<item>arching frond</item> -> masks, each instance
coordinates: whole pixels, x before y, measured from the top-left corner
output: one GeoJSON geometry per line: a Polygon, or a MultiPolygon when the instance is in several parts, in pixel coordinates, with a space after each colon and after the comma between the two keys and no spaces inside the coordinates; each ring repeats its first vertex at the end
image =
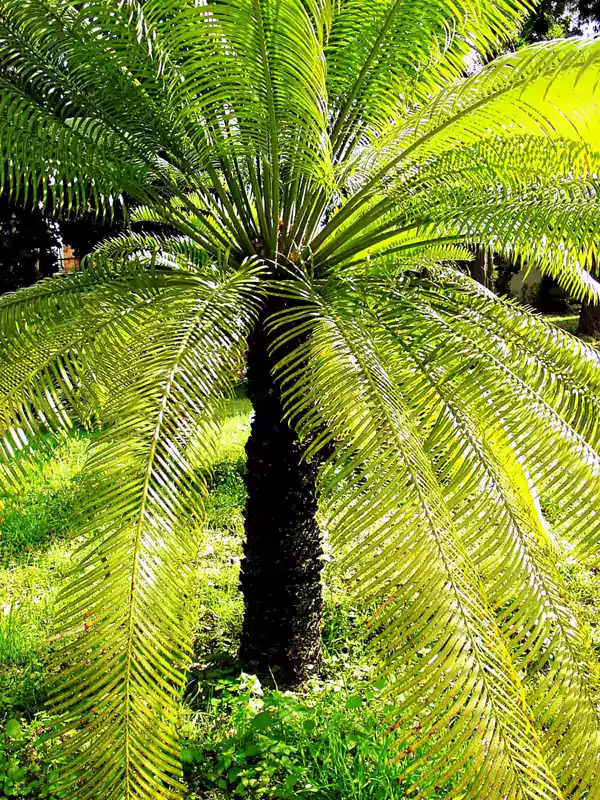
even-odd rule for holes
{"type": "Polygon", "coordinates": [[[429,281],[412,281],[409,291],[418,302],[421,298],[444,314],[452,313],[470,322],[473,330],[481,331],[483,338],[493,341],[498,351],[511,356],[511,368],[519,372],[558,413],[595,449],[600,445],[599,420],[596,410],[600,388],[600,356],[597,350],[580,339],[547,322],[539,315],[514,301],[499,297],[454,269],[437,268],[431,271],[429,281]]]}
{"type": "MultiPolygon", "coordinates": [[[[131,358],[121,333],[133,326],[146,337],[134,350],[136,366],[120,392],[113,392],[102,409],[103,431],[93,443],[85,470],[86,493],[79,512],[88,536],[61,598],[58,629],[69,640],[52,655],[57,678],[52,704],[64,715],[61,739],[66,766],[62,774],[64,789],[82,798],[129,796],[142,798],[178,796],[179,765],[176,700],[183,686],[190,636],[189,576],[205,490],[205,474],[218,424],[221,403],[239,364],[239,354],[257,308],[256,273],[247,268],[236,275],[210,280],[189,275],[187,286],[177,274],[173,286],[148,273],[126,286],[111,285],[111,307],[101,303],[98,291],[93,298],[105,327],[89,327],[90,309],[67,323],[43,319],[31,335],[37,339],[31,371],[14,388],[4,374],[2,402],[9,414],[30,418],[23,405],[44,396],[49,398],[44,408],[49,421],[65,423],[68,415],[49,399],[62,394],[68,402],[74,372],[81,381],[96,381],[103,372],[125,369],[131,358]],[[63,345],[46,357],[38,342],[50,334],[63,345]],[[82,332],[82,315],[89,326],[82,332]]],[[[30,291],[27,305],[35,311],[35,293],[30,291]]],[[[26,332],[20,337],[24,343],[31,338],[26,332]]]]}
{"type": "MultiPolygon", "coordinates": [[[[443,538],[443,531],[452,530],[469,557],[453,549],[442,559],[447,569],[466,570],[468,585],[483,606],[492,608],[499,630],[492,639],[500,645],[503,638],[510,653],[501,669],[506,676],[509,660],[522,680],[548,766],[568,797],[594,796],[600,786],[597,753],[600,742],[600,722],[597,711],[598,665],[566,595],[556,564],[559,553],[544,521],[528,473],[524,470],[512,437],[529,412],[525,390],[509,399],[516,408],[510,417],[495,414],[495,406],[504,402],[504,378],[494,379],[493,369],[479,377],[477,351],[470,351],[468,341],[453,341],[447,329],[423,324],[421,315],[428,316],[425,298],[413,305],[401,291],[397,301],[371,292],[371,308],[349,284],[345,298],[337,289],[322,296],[306,285],[296,291],[311,306],[294,314],[295,323],[311,331],[311,340],[281,367],[288,390],[289,411],[304,431],[328,431],[338,447],[323,471],[322,489],[332,500],[331,524],[334,544],[341,551],[352,587],[383,605],[374,622],[387,665],[405,664],[413,646],[421,655],[399,680],[399,716],[406,725],[416,714],[415,709],[434,694],[441,716],[419,717],[411,748],[436,731],[449,730],[425,757],[431,762],[442,747],[449,747],[456,762],[447,767],[448,775],[460,774],[463,785],[493,786],[494,796],[538,796],[542,783],[502,785],[508,774],[500,755],[487,752],[476,732],[490,730],[473,706],[474,666],[461,665],[462,682],[452,671],[457,659],[470,658],[468,649],[455,643],[452,624],[461,636],[469,626],[456,610],[451,623],[437,594],[462,585],[457,577],[441,580],[433,594],[421,588],[421,581],[436,581],[433,552],[427,548],[427,536],[443,538]],[[438,670],[456,684],[442,689],[438,670]],[[307,359],[309,368],[301,373],[297,365],[307,359]],[[421,688],[417,679],[421,669],[426,677],[421,688]]],[[[537,440],[553,441],[552,421],[537,420],[537,440]]],[[[477,695],[478,711],[494,709],[493,699],[477,695]]],[[[500,690],[495,671],[490,668],[489,691],[500,690]]],[[[443,768],[432,765],[438,786],[443,768]]],[[[493,725],[497,733],[503,725],[500,718],[493,725]]],[[[324,440],[322,434],[312,449],[318,449],[324,440]]],[[[469,302],[455,316],[463,318],[469,302]]]]}
{"type": "Polygon", "coordinates": [[[273,253],[285,200],[280,187],[297,187],[301,177],[329,189],[333,181],[328,143],[324,62],[319,38],[303,5],[293,0],[271,4],[242,2],[197,4],[189,0],[172,9],[162,1],[141,3],[104,0],[81,5],[30,0],[21,4],[7,0],[0,9],[4,93],[3,165],[10,166],[10,185],[29,187],[35,196],[48,188],[48,166],[52,164],[53,195],[58,203],[72,208],[86,204],[86,181],[105,194],[115,185],[156,208],[187,191],[195,191],[241,250],[248,254],[258,229],[273,253]],[[102,176],[101,162],[113,167],[102,176]]]}
{"type": "Polygon", "coordinates": [[[517,192],[511,188],[492,184],[482,188],[461,186],[425,187],[418,195],[405,200],[403,213],[390,224],[384,217],[372,230],[357,238],[342,239],[340,250],[323,263],[324,269],[351,258],[351,263],[364,263],[364,254],[374,257],[381,253],[406,258],[445,242],[481,244],[507,256],[514,262],[524,263],[554,277],[568,292],[581,297],[597,297],[600,291],[596,282],[585,269],[591,269],[596,257],[600,208],[597,180],[576,181],[531,183],[517,192]]]}
{"type": "Polygon", "coordinates": [[[452,274],[444,283],[444,291],[415,289],[415,310],[425,302],[440,315],[437,323],[443,326],[445,338],[459,336],[460,347],[470,349],[479,367],[474,380],[491,380],[496,384],[497,414],[509,424],[515,412],[512,407],[516,399],[527,410],[527,414],[516,414],[511,434],[521,462],[527,465],[529,479],[534,482],[559,531],[581,556],[593,563],[597,561],[600,543],[600,530],[595,517],[588,512],[600,501],[598,477],[600,470],[597,408],[599,400],[597,353],[563,332],[553,328],[522,309],[512,307],[452,274]],[[547,433],[539,440],[541,426],[547,433]],[[482,370],[487,365],[487,376],[482,370]]]}
{"type": "MultiPolygon", "coordinates": [[[[0,301],[2,337],[0,341],[0,424],[3,438],[2,453],[7,460],[5,478],[10,478],[12,466],[18,471],[20,462],[10,459],[15,450],[28,447],[39,431],[48,427],[68,427],[94,394],[103,359],[95,361],[95,356],[114,342],[123,342],[135,327],[143,328],[155,313],[165,312],[175,298],[191,301],[206,282],[191,275],[146,274],[134,263],[127,272],[109,274],[98,267],[81,273],[46,280],[36,285],[5,296],[0,301]]],[[[128,352],[122,345],[121,360],[128,352]]],[[[108,370],[114,373],[114,364],[108,370]]]]}
{"type": "Polygon", "coordinates": [[[314,319],[310,343],[287,362],[283,373],[290,412],[304,431],[325,428],[336,440],[337,452],[326,464],[322,482],[330,502],[329,525],[335,548],[348,551],[344,563],[357,593],[383,604],[375,623],[379,651],[395,675],[394,692],[400,718],[414,721],[410,746],[436,735],[440,736],[428,758],[445,747],[445,767],[431,762],[423,781],[435,773],[437,785],[458,774],[463,785],[493,786],[496,793],[510,797],[561,797],[560,793],[530,731],[527,747],[512,737],[514,729],[529,725],[521,686],[472,565],[459,540],[435,474],[402,398],[380,358],[379,346],[353,318],[321,303],[298,315],[304,325],[314,319]],[[299,372],[297,364],[308,358],[308,370],[299,372]],[[458,713],[462,705],[471,707],[469,715],[458,713]]]}
{"type": "Polygon", "coordinates": [[[157,128],[165,123],[165,108],[149,103],[148,54],[145,65],[132,52],[136,36],[121,12],[121,20],[105,3],[101,19],[110,26],[103,41],[98,35],[99,18],[92,22],[93,4],[77,10],[75,4],[27,1],[23,3],[6,1],[0,9],[0,27],[2,70],[2,177],[8,174],[16,189],[51,192],[57,205],[70,208],[85,207],[88,192],[128,191],[141,199],[146,198],[158,166],[154,161],[159,145],[157,128]],[[126,50],[126,60],[120,60],[116,52],[117,42],[126,50]],[[119,29],[119,38],[113,37],[109,47],[109,35],[119,29]],[[143,89],[139,79],[143,74],[146,84],[143,89]]]}
{"type": "MultiPolygon", "coordinates": [[[[389,126],[388,132],[362,153],[353,169],[363,173],[351,196],[310,245],[314,260],[325,267],[373,247],[393,247],[395,238],[408,226],[426,228],[428,223],[452,213],[462,217],[464,238],[471,216],[473,191],[482,190],[482,208],[492,204],[484,232],[493,237],[493,206],[498,193],[510,196],[513,203],[525,202],[549,182],[554,191],[569,193],[574,180],[595,181],[597,173],[598,116],[593,98],[598,78],[598,42],[591,40],[566,40],[544,48],[534,47],[498,59],[477,75],[441,93],[422,110],[413,114],[408,125],[389,126]],[[556,184],[562,176],[562,186],[556,184]]],[[[533,240],[543,248],[544,239],[532,232],[533,240]]],[[[559,274],[565,265],[557,262],[553,270],[559,274]]],[[[540,252],[524,252],[535,261],[540,252]]],[[[587,243],[580,251],[590,246],[591,234],[586,231],[587,243]]],[[[443,227],[433,235],[444,237],[443,227]]],[[[545,252],[546,262],[553,258],[545,252]]]]}
{"type": "Polygon", "coordinates": [[[127,232],[103,241],[87,258],[86,263],[94,270],[103,265],[114,274],[119,267],[127,269],[131,264],[143,266],[147,269],[178,269],[196,273],[200,271],[206,273],[209,260],[208,253],[195,242],[187,237],[165,234],[142,234],[127,232]]]}
{"type": "Polygon", "coordinates": [[[446,83],[463,75],[469,55],[484,54],[509,38],[527,5],[519,2],[483,3],[465,2],[458,4],[441,0],[434,2],[406,2],[395,0],[370,5],[352,0],[342,2],[334,15],[326,51],[328,63],[328,84],[334,116],[333,139],[337,154],[353,150],[364,134],[380,133],[387,129],[392,118],[403,118],[414,103],[419,102],[446,83]]]}
{"type": "Polygon", "coordinates": [[[445,243],[438,240],[415,242],[413,247],[407,247],[403,253],[385,252],[380,255],[376,254],[371,258],[358,259],[339,265],[334,272],[334,277],[328,280],[334,280],[339,276],[347,277],[354,276],[362,283],[366,276],[388,276],[401,275],[407,271],[412,272],[426,270],[433,268],[438,269],[442,263],[448,265],[459,262],[461,263],[474,261],[474,254],[473,249],[468,247],[451,243],[445,243]]]}
{"type": "Polygon", "coordinates": [[[369,170],[380,169],[383,177],[395,169],[400,173],[417,160],[421,163],[453,146],[464,147],[490,138],[492,134],[509,139],[516,137],[543,135],[546,141],[573,141],[595,145],[598,126],[594,88],[598,78],[600,47],[598,40],[582,37],[529,46],[496,59],[470,78],[450,85],[409,117],[408,124],[393,126],[360,156],[363,161],[370,159],[369,170]]]}
{"type": "MultiPolygon", "coordinates": [[[[598,664],[570,606],[555,563],[562,555],[543,517],[529,474],[524,470],[513,437],[530,413],[526,388],[521,391],[520,404],[510,418],[495,414],[495,406],[504,405],[505,377],[483,372],[475,348],[470,350],[468,341],[453,341],[446,328],[424,327],[412,307],[401,308],[393,303],[382,313],[384,324],[407,360],[399,359],[396,379],[420,424],[419,431],[434,464],[454,520],[484,582],[490,602],[498,612],[499,625],[511,643],[515,659],[524,679],[541,738],[547,743],[550,760],[567,796],[582,797],[591,785],[595,793],[600,785],[596,755],[600,740],[600,723],[596,707],[598,696],[598,664]],[[520,586],[513,573],[520,574],[520,586]],[[583,742],[594,743],[587,750],[583,742]]],[[[534,450],[542,441],[554,441],[552,419],[538,420],[537,431],[529,430],[529,447],[534,450]]],[[[511,365],[511,347],[497,333],[498,359],[511,365]]],[[[538,382],[533,380],[529,394],[535,397],[538,382]]],[[[508,330],[503,335],[510,341],[508,330]]]]}
{"type": "Polygon", "coordinates": [[[115,281],[107,292],[107,279],[99,274],[84,273],[80,275],[48,280],[14,294],[2,297],[0,312],[3,335],[0,344],[0,413],[2,436],[2,457],[7,461],[3,479],[18,481],[21,461],[12,459],[14,452],[34,446],[37,434],[48,427],[71,427],[73,415],[81,411],[82,367],[79,355],[97,337],[100,342],[105,332],[110,334],[127,329],[128,324],[143,324],[155,303],[159,305],[167,300],[156,283],[138,274],[120,283],[115,281]]]}
{"type": "Polygon", "coordinates": [[[600,39],[547,42],[504,55],[465,78],[468,57],[489,56],[514,30],[527,6],[520,0],[86,0],[0,0],[0,187],[23,199],[59,209],[111,208],[124,191],[138,203],[132,221],[164,225],[160,233],[126,233],[105,242],[84,261],[83,271],[0,298],[0,458],[3,481],[18,483],[24,462],[14,454],[35,448],[39,433],[98,417],[102,432],[93,445],[82,512],[89,538],[62,598],[54,699],[66,722],[61,739],[65,793],[81,800],[175,798],[180,792],[175,723],[187,645],[187,579],[220,405],[266,291],[286,297],[286,309],[267,334],[299,346],[279,364],[289,415],[312,442],[308,454],[333,445],[320,479],[332,536],[358,596],[381,603],[372,629],[376,651],[391,673],[397,716],[407,723],[398,741],[429,744],[413,761],[424,797],[442,783],[467,796],[591,800],[600,796],[597,667],[561,583],[557,562],[563,545],[592,560],[600,553],[600,527],[592,513],[600,502],[600,365],[596,353],[471,283],[452,263],[470,258],[472,244],[493,247],[541,268],[582,298],[600,292],[587,271],[598,255],[600,140],[600,39]]]}

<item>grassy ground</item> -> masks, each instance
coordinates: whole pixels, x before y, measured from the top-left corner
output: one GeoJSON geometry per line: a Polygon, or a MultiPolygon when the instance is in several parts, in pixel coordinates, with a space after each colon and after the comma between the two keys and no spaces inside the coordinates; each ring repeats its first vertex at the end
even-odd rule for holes
{"type": "Polygon", "coordinates": [[[557,326],[574,335],[578,335],[581,340],[597,349],[600,348],[600,341],[597,337],[577,334],[579,322],[579,313],[574,314],[547,314],[543,316],[545,320],[557,326]]]}
{"type": "Polygon", "coordinates": [[[557,326],[562,328],[572,334],[576,334],[579,321],[579,314],[554,314],[550,315],[545,315],[543,319],[557,326]]]}
{"type": "MultiPolygon", "coordinates": [[[[196,583],[200,612],[181,723],[182,757],[190,800],[232,798],[313,798],[319,800],[380,800],[404,797],[408,786],[398,780],[401,765],[389,760],[385,730],[380,721],[387,711],[380,695],[383,685],[366,660],[364,643],[365,615],[337,588],[334,570],[328,565],[325,582],[324,663],[321,675],[298,693],[263,689],[255,677],[241,673],[235,658],[243,608],[238,588],[244,496],[244,444],[249,432],[250,406],[245,399],[232,400],[221,440],[207,511],[207,521],[196,569],[196,583]]],[[[58,444],[52,453],[37,464],[20,496],[0,499],[0,796],[25,797],[55,797],[54,783],[57,772],[43,734],[48,713],[44,667],[58,587],[68,569],[72,551],[81,541],[73,522],[81,471],[89,442],[85,436],[74,436],[58,444]]]]}
{"type": "MultiPolygon", "coordinates": [[[[250,408],[245,399],[231,401],[221,440],[207,510],[207,519],[196,567],[195,583],[200,611],[181,722],[182,759],[188,788],[188,800],[210,800],[274,798],[325,800],[392,800],[414,794],[419,783],[419,772],[411,778],[412,786],[398,778],[404,761],[389,760],[389,741],[382,721],[390,716],[381,692],[385,685],[369,663],[365,651],[366,611],[354,605],[339,587],[333,563],[325,564],[324,662],[321,674],[299,692],[282,692],[262,687],[255,677],[242,673],[235,659],[243,609],[238,586],[242,534],[244,446],[249,430],[250,408]]],[[[44,736],[45,721],[53,709],[45,707],[46,687],[44,667],[58,586],[68,569],[71,553],[80,540],[73,522],[81,472],[90,440],[76,435],[59,443],[51,454],[38,462],[20,496],[0,499],[0,797],[54,798],[57,769],[44,736]]],[[[600,649],[600,576],[566,565],[565,574],[591,628],[594,645],[600,649]]],[[[433,792],[432,797],[454,799],[452,792],[433,792]]],[[[401,753],[401,759],[414,759],[418,753],[401,753]]]]}

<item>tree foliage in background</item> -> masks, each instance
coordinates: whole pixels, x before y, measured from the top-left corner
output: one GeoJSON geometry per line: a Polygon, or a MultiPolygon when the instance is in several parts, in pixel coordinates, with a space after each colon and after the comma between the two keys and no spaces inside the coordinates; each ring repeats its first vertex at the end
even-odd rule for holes
{"type": "MultiPolygon", "coordinates": [[[[531,11],[524,25],[518,40],[519,45],[529,44],[538,41],[581,34],[585,28],[598,30],[600,25],[600,3],[595,0],[578,0],[574,3],[563,0],[541,0],[531,11]]],[[[539,287],[539,293],[535,304],[542,312],[562,312],[566,310],[568,297],[551,277],[544,276],[539,287]]],[[[594,301],[585,300],[582,305],[579,318],[578,335],[597,335],[600,330],[600,306],[594,301]]]]}
{"type": "Polygon", "coordinates": [[[582,34],[586,25],[600,23],[600,2],[596,0],[577,0],[573,3],[569,0],[542,0],[536,3],[525,22],[520,37],[527,43],[572,35],[582,34]]]}
{"type": "Polygon", "coordinates": [[[175,798],[181,795],[176,706],[184,681],[191,632],[189,575],[202,516],[206,473],[226,393],[257,323],[267,332],[286,414],[299,433],[307,459],[321,457],[318,483],[328,535],[353,594],[379,607],[372,626],[373,656],[386,674],[401,749],[417,754],[406,766],[467,797],[555,799],[600,797],[598,668],[556,568],[563,554],[597,563],[600,553],[599,362],[596,352],[479,286],[456,266],[476,243],[536,263],[571,291],[591,298],[599,289],[586,271],[595,256],[599,215],[600,41],[576,39],[532,46],[499,58],[465,79],[465,60],[475,49],[483,58],[514,36],[527,8],[517,0],[381,0],[177,0],[0,0],[0,159],[8,187],[26,186],[24,199],[54,204],[58,212],[114,205],[125,190],[140,204],[131,219],[168,225],[178,235],[124,234],[100,247],[81,274],[48,281],[0,299],[0,417],[4,482],[19,484],[27,451],[43,432],[99,413],[104,424],[91,449],[81,514],[89,534],[62,595],[53,705],[64,721],[58,741],[65,795],[86,798],[175,798]]]}

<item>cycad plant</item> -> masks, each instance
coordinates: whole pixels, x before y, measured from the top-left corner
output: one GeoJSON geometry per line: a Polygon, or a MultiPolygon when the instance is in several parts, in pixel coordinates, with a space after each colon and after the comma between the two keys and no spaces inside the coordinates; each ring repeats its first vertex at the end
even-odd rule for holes
{"type": "Polygon", "coordinates": [[[518,27],[527,4],[506,0],[0,0],[0,151],[4,186],[27,202],[108,213],[123,191],[136,200],[130,220],[165,225],[165,234],[132,233],[102,244],[82,272],[46,281],[0,300],[0,418],[4,481],[19,482],[41,433],[95,418],[100,428],[91,448],[81,512],[88,534],[61,597],[52,707],[62,715],[59,748],[65,797],[138,800],[181,796],[177,711],[190,647],[190,574],[202,519],[206,480],[224,399],[247,353],[249,394],[255,408],[248,457],[242,656],[247,664],[289,683],[303,679],[319,661],[321,539],[314,515],[320,493],[323,526],[351,592],[377,609],[371,629],[374,657],[387,677],[398,749],[424,791],[473,798],[600,798],[600,733],[597,670],[590,644],[571,607],[557,567],[563,557],[598,560],[600,552],[600,370],[596,352],[473,282],[460,268],[477,244],[536,265],[583,298],[598,294],[586,270],[596,255],[600,158],[600,41],[576,39],[533,46],[488,62],[518,27]]]}

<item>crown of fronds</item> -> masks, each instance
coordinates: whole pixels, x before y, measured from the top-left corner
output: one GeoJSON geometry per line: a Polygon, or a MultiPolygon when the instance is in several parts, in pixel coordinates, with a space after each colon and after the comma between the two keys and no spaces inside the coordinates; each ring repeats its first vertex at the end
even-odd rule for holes
{"type": "Polygon", "coordinates": [[[61,599],[53,703],[61,714],[62,790],[77,799],[155,800],[182,796],[176,717],[190,643],[189,580],[220,412],[267,293],[284,297],[284,310],[268,322],[275,353],[285,351],[276,370],[289,419],[322,462],[319,484],[326,523],[340,563],[358,600],[379,604],[373,623],[374,656],[388,674],[398,748],[418,752],[406,769],[420,771],[423,785],[448,786],[470,798],[600,798],[600,731],[597,663],[560,577],[560,558],[600,559],[600,375],[598,353],[515,305],[497,298],[465,276],[460,266],[477,243],[539,267],[581,298],[599,295],[588,268],[596,261],[599,214],[600,40],[574,39],[536,45],[498,58],[465,78],[467,67],[500,50],[518,28],[527,5],[517,0],[205,0],[88,0],[0,0],[0,183],[16,197],[61,211],[96,209],[108,214],[124,193],[134,199],[131,221],[165,225],[166,234],[128,233],[102,244],[78,275],[62,276],[0,299],[0,476],[7,487],[20,482],[40,433],[95,419],[102,424],[91,449],[81,513],[88,534],[61,599]]]}

